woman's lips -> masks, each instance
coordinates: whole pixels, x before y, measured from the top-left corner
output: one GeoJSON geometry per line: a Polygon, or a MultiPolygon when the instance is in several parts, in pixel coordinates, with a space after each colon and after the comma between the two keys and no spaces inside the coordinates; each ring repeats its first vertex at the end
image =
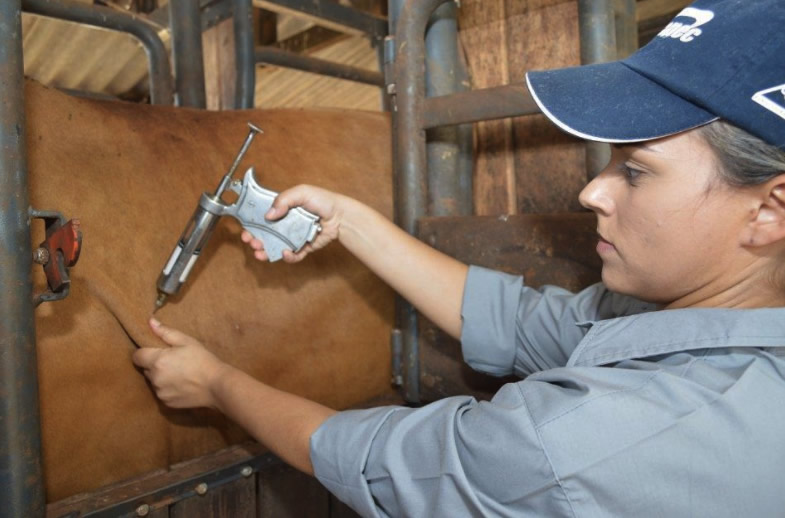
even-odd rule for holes
{"type": "Polygon", "coordinates": [[[598,242],[596,248],[597,254],[602,255],[606,254],[616,251],[615,246],[610,242],[605,239],[600,235],[598,235],[598,242]]]}

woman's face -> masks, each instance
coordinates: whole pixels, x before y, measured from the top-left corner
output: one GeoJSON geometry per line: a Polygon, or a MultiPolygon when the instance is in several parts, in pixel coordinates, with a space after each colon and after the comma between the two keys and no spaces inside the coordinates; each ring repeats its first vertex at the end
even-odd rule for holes
{"type": "Polygon", "coordinates": [[[582,190],[579,198],[582,205],[597,214],[599,240],[597,250],[603,261],[602,279],[609,289],[654,302],[677,305],[680,299],[689,306],[716,295],[734,277],[727,274],[739,266],[739,231],[749,219],[751,203],[739,190],[726,185],[717,175],[714,154],[706,142],[694,130],[658,140],[632,145],[613,145],[610,164],[582,190]]]}

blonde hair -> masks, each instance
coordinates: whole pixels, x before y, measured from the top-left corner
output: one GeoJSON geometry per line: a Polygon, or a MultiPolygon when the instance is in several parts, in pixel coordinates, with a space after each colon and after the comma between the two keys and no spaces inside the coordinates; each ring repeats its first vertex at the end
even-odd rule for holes
{"type": "Polygon", "coordinates": [[[785,150],[776,147],[725,121],[719,120],[708,124],[698,129],[698,133],[705,139],[716,155],[719,167],[720,177],[728,184],[739,187],[744,186],[759,185],[785,172],[785,150]]]}

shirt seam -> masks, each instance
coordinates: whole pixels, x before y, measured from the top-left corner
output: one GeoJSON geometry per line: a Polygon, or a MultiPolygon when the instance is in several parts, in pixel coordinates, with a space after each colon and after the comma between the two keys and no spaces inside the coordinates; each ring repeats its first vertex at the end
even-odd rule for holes
{"type": "Polygon", "coordinates": [[[554,479],[563,493],[568,505],[573,518],[576,518],[576,513],[567,491],[555,470],[555,468],[542,439],[539,428],[535,423],[533,416],[530,411],[524,394],[519,383],[515,385],[521,397],[523,404],[536,435],[542,451],[547,461],[552,473],[554,479]]]}
{"type": "MultiPolygon", "coordinates": [[[[589,356],[582,361],[589,361],[593,362],[602,361],[617,356],[621,353],[626,353],[621,359],[629,359],[639,357],[640,353],[646,355],[653,351],[660,352],[664,352],[675,346],[681,345],[692,344],[723,339],[727,340],[730,339],[776,338],[782,339],[782,335],[748,335],[736,336],[725,335],[703,338],[699,338],[661,343],[648,347],[630,351],[616,350],[600,355],[589,356]]],[[[730,348],[735,347],[744,347],[744,345],[738,344],[728,344],[720,347],[730,348]]],[[[675,352],[685,350],[701,349],[701,347],[690,347],[686,349],[675,349],[670,352],[675,352]]],[[[755,347],[782,347],[774,345],[760,345],[755,347]]]]}
{"type": "Polygon", "coordinates": [[[706,362],[706,358],[710,353],[711,351],[707,349],[697,358],[695,358],[687,364],[679,376],[682,378],[686,378],[686,376],[693,366],[699,361],[706,362]]]}
{"type": "Polygon", "coordinates": [[[552,422],[565,416],[575,411],[585,405],[602,398],[616,394],[640,390],[650,383],[653,379],[662,373],[662,371],[655,371],[642,382],[641,384],[634,387],[628,387],[601,394],[587,400],[583,401],[579,404],[545,421],[536,427],[539,436],[539,430],[552,422]]]}
{"type": "Polygon", "coordinates": [[[600,331],[602,324],[601,322],[596,322],[579,343],[573,353],[572,357],[568,361],[566,365],[567,367],[576,365],[580,358],[590,346],[590,344],[594,342],[596,336],[600,331]],[[571,361],[573,357],[576,361],[571,361]]]}

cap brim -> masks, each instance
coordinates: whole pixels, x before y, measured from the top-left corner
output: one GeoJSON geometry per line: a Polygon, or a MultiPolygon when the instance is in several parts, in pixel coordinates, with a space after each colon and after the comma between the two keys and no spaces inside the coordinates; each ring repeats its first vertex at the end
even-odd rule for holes
{"type": "Polygon", "coordinates": [[[628,143],[655,139],[682,132],[715,121],[718,117],[678,96],[630,68],[621,61],[544,71],[531,71],[526,74],[527,85],[533,98],[543,113],[563,130],[583,139],[613,143],[628,143]]]}

